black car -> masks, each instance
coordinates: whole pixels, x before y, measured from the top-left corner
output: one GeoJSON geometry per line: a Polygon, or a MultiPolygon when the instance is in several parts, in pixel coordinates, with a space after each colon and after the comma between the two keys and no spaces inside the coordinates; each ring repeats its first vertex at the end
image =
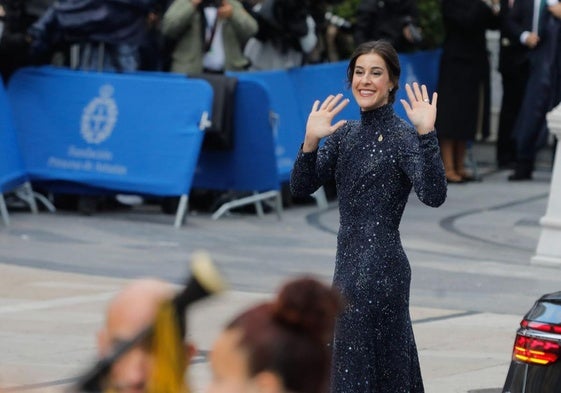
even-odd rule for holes
{"type": "Polygon", "coordinates": [[[502,393],[561,393],[561,291],[544,295],[538,299],[520,323],[520,327],[517,331],[513,349],[512,359],[502,393]]]}

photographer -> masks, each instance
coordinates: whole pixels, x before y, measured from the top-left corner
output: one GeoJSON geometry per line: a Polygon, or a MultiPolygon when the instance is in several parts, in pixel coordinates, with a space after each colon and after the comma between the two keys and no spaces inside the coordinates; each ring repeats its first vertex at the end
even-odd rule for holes
{"type": "Polygon", "coordinates": [[[244,54],[251,60],[251,70],[286,69],[303,65],[307,56],[315,49],[319,39],[316,34],[316,23],[311,14],[310,6],[307,1],[291,0],[263,0],[253,7],[252,11],[259,24],[259,30],[257,35],[249,41],[244,50],[244,54]]]}
{"type": "Polygon", "coordinates": [[[14,71],[25,64],[26,66],[27,56],[27,44],[25,34],[25,28],[23,20],[24,10],[25,9],[23,1],[19,0],[0,0],[0,74],[5,84],[14,71]]]}
{"type": "Polygon", "coordinates": [[[67,49],[71,46],[78,49],[76,58],[70,57],[70,66],[84,70],[127,72],[137,71],[139,67],[139,47],[144,41],[147,30],[146,23],[148,15],[155,0],[60,0],[53,3],[40,18],[28,30],[31,40],[30,54],[33,62],[40,63],[52,56],[58,49],[63,48],[65,52],[71,52],[67,49]]]}
{"type": "Polygon", "coordinates": [[[361,0],[357,8],[356,19],[354,34],[355,46],[367,41],[383,39],[391,43],[394,48],[399,52],[409,52],[417,49],[422,40],[421,32],[418,26],[418,8],[415,0],[361,0]]]}
{"type": "Polygon", "coordinates": [[[258,27],[257,23],[238,0],[174,0],[163,16],[162,25],[162,34],[168,39],[174,41],[171,57],[171,72],[186,74],[198,74],[202,72],[215,73],[222,73],[226,71],[238,71],[247,69],[249,62],[242,53],[242,49],[250,37],[256,34],[258,27]]]}

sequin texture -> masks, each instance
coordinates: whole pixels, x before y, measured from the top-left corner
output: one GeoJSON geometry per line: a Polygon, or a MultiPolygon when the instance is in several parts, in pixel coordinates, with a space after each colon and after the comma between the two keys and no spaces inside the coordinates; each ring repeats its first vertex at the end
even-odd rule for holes
{"type": "Polygon", "coordinates": [[[405,206],[412,188],[423,203],[433,207],[441,205],[446,197],[446,182],[435,130],[420,137],[413,127],[395,114],[392,106],[389,104],[367,112],[362,112],[360,121],[350,121],[325,140],[325,144],[317,151],[308,153],[299,152],[291,176],[291,192],[297,196],[309,195],[328,180],[336,179],[340,218],[333,283],[342,293],[346,301],[346,308],[337,322],[333,350],[332,392],[337,393],[420,393],[424,390],[409,311],[409,295],[411,276],[410,265],[401,243],[399,226],[405,206]]]}

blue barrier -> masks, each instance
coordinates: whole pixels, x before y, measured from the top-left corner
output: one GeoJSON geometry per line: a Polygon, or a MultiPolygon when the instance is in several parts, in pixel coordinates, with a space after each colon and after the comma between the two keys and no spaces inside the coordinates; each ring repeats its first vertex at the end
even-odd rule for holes
{"type": "Polygon", "coordinates": [[[275,153],[278,176],[281,182],[288,181],[298,149],[303,139],[305,130],[303,127],[303,122],[299,102],[299,98],[293,84],[294,83],[288,72],[284,70],[276,70],[274,71],[242,72],[228,74],[236,77],[241,81],[257,81],[263,84],[269,96],[272,111],[275,117],[273,127],[275,147],[275,153]]]}
{"type": "Polygon", "coordinates": [[[12,117],[11,107],[2,82],[0,79],[0,215],[7,226],[10,222],[7,207],[4,198],[3,193],[10,191],[28,182],[28,177],[24,167],[16,137],[16,133],[12,117]]]}
{"type": "Polygon", "coordinates": [[[209,113],[212,103],[212,90],[208,82],[159,74],[155,76],[111,73],[93,73],[48,67],[22,69],[13,76],[8,87],[8,93],[14,109],[14,117],[25,166],[32,180],[98,188],[104,190],[163,196],[175,196],[189,193],[195,167],[199,154],[203,136],[198,126],[203,113],[209,113]]]}
{"type": "Polygon", "coordinates": [[[233,149],[226,151],[202,151],[198,163],[192,187],[217,190],[229,190],[253,192],[252,196],[239,199],[231,203],[223,205],[212,217],[217,218],[231,208],[257,202],[266,199],[276,199],[276,208],[279,215],[281,210],[280,191],[280,185],[275,154],[275,144],[270,115],[270,97],[264,85],[257,81],[243,79],[238,80],[235,96],[234,127],[235,136],[233,149]]]}
{"type": "MultiPolygon", "coordinates": [[[[352,100],[338,118],[357,119],[361,113],[346,85],[346,61],[314,65],[288,70],[228,73],[239,79],[234,113],[235,147],[229,152],[207,151],[200,155],[203,134],[197,129],[203,112],[210,112],[212,105],[212,87],[202,79],[179,77],[173,74],[149,73],[128,74],[92,73],[47,67],[22,69],[13,76],[8,91],[12,106],[24,163],[31,179],[57,186],[83,187],[104,190],[166,196],[186,195],[192,187],[265,193],[279,190],[281,183],[288,181],[296,155],[304,137],[306,120],[314,100],[341,92],[352,100]]],[[[402,70],[400,84],[416,81],[427,84],[431,93],[437,85],[440,50],[400,55],[402,70]]],[[[406,96],[402,87],[398,92],[395,107],[397,113],[406,119],[400,100],[406,96]]]]}
{"type": "Polygon", "coordinates": [[[21,156],[19,147],[17,143],[16,133],[14,123],[12,117],[11,106],[3,85],[0,80],[0,193],[10,191],[21,184],[28,180],[28,178],[21,156]]]}

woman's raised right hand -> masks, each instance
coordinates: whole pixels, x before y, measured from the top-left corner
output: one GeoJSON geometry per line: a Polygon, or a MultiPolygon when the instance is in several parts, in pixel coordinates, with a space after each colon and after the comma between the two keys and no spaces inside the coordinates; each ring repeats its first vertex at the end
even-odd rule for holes
{"type": "Polygon", "coordinates": [[[306,128],[306,133],[303,148],[303,152],[310,152],[317,149],[322,138],[332,134],[340,127],[346,123],[346,120],[340,120],[336,123],[332,124],[333,118],[341,112],[345,106],[349,103],[349,99],[344,99],[341,93],[336,95],[330,95],[322,102],[316,100],[308,117],[306,128]]]}

